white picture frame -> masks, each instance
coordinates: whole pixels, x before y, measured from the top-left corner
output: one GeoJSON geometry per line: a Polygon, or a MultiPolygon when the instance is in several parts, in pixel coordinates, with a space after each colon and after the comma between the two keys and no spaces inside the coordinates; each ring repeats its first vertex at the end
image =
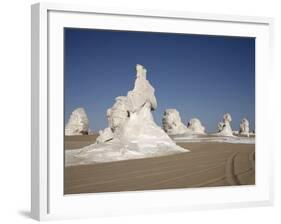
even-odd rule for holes
{"type": "Polygon", "coordinates": [[[32,21],[32,134],[31,203],[31,211],[32,217],[38,220],[107,216],[161,212],[185,211],[195,209],[203,209],[271,205],[273,201],[273,150],[271,134],[264,130],[271,130],[269,126],[271,122],[270,110],[271,106],[268,99],[273,71],[272,73],[273,26],[274,20],[270,18],[222,15],[182,12],[178,12],[139,10],[103,9],[90,6],[39,3],[31,6],[32,21]],[[73,27],[166,32],[239,36],[251,36],[256,38],[256,186],[251,186],[206,188],[190,189],[179,189],[152,191],[129,192],[70,195],[63,195],[63,81],[63,27],[73,27]]]}

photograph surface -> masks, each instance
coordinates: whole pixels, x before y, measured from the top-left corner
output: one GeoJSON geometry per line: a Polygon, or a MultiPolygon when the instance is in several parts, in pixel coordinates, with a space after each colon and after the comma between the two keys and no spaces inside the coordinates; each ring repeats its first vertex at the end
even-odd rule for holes
{"type": "Polygon", "coordinates": [[[64,194],[72,194],[186,188],[250,185],[255,185],[255,38],[249,37],[219,36],[171,33],[141,32],[91,29],[64,28],[64,131],[64,194]]]}

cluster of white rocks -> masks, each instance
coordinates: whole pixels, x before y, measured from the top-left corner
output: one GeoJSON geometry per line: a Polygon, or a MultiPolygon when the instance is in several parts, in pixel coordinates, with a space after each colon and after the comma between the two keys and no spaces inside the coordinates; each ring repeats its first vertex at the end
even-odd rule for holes
{"type": "Polygon", "coordinates": [[[237,136],[246,137],[255,136],[255,134],[251,132],[250,133],[250,128],[249,121],[245,118],[242,119],[240,125],[239,131],[232,131],[231,125],[230,124],[232,120],[231,116],[229,113],[225,113],[223,117],[223,121],[218,123],[218,131],[217,135],[224,136],[230,136],[228,137],[237,136]]]}
{"type": "MultiPolygon", "coordinates": [[[[206,138],[205,128],[198,118],[191,118],[186,127],[182,121],[179,112],[175,109],[166,109],[164,113],[162,121],[163,129],[154,122],[152,111],[156,110],[157,106],[156,98],[154,94],[155,90],[145,76],[147,72],[143,66],[138,64],[136,67],[136,78],[133,89],[128,92],[126,96],[120,96],[116,97],[113,106],[107,110],[106,114],[108,122],[108,127],[99,131],[99,135],[95,143],[78,150],[66,150],[66,166],[123,160],[159,156],[186,152],[190,151],[179,146],[169,137],[190,139],[196,135],[198,139],[206,138]]],[[[83,135],[89,133],[89,121],[86,113],[83,108],[78,108],[73,111],[65,128],[65,135],[83,135]]],[[[253,135],[249,131],[249,121],[244,118],[241,122],[239,131],[233,132],[230,124],[232,120],[230,113],[225,113],[223,119],[218,125],[218,132],[214,134],[217,138],[232,137],[236,135],[249,137],[253,135]]]]}
{"type": "MultiPolygon", "coordinates": [[[[163,128],[166,133],[171,136],[184,135],[184,136],[199,135],[206,135],[205,128],[198,118],[193,118],[188,122],[187,126],[184,125],[181,119],[179,112],[175,109],[166,109],[163,116],[162,123],[163,128]]],[[[250,133],[249,122],[246,118],[243,118],[241,122],[239,131],[232,131],[231,124],[232,119],[231,114],[227,113],[223,115],[223,120],[218,123],[218,132],[212,135],[230,137],[236,136],[240,136],[247,137],[254,136],[254,133],[250,133]]]]}
{"type": "MultiPolygon", "coordinates": [[[[138,104],[135,100],[139,100],[139,95],[135,93],[137,93],[137,88],[134,89],[135,92],[131,91],[129,92],[127,97],[123,96],[116,97],[115,102],[113,106],[107,110],[107,118],[109,127],[99,131],[99,135],[96,141],[99,143],[106,142],[112,140],[116,136],[121,137],[123,130],[123,124],[127,121],[130,116],[130,112],[135,111],[138,104]],[[132,100],[134,94],[137,99],[132,100]]],[[[175,109],[166,109],[163,116],[162,122],[163,128],[166,133],[171,136],[178,135],[202,135],[206,134],[205,129],[198,118],[192,118],[187,124],[187,126],[184,125],[181,119],[179,112],[175,109]]],[[[76,108],[72,113],[69,119],[65,129],[65,135],[86,135],[90,133],[89,125],[89,121],[86,113],[84,108],[76,108]]],[[[214,135],[225,136],[241,136],[248,137],[256,135],[252,132],[250,132],[249,121],[244,117],[241,122],[239,131],[233,131],[230,124],[232,120],[230,113],[225,113],[222,121],[218,123],[218,132],[214,135]]],[[[155,98],[151,98],[151,110],[156,109],[157,104],[155,98]]]]}
{"type": "Polygon", "coordinates": [[[203,126],[198,118],[192,118],[188,123],[186,127],[182,122],[181,119],[179,112],[175,109],[166,109],[163,116],[162,122],[163,128],[168,135],[188,135],[205,134],[205,127],[203,126]]]}

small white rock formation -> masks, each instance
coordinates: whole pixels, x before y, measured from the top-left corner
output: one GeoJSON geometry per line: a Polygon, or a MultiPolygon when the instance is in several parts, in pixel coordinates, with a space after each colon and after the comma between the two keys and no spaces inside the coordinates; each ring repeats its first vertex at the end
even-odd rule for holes
{"type": "Polygon", "coordinates": [[[250,136],[249,121],[245,118],[243,119],[242,120],[240,124],[240,127],[239,134],[243,136],[249,137],[250,136]]]}
{"type": "Polygon", "coordinates": [[[69,136],[74,135],[87,135],[89,131],[89,121],[86,113],[84,109],[85,108],[76,108],[72,113],[65,128],[65,135],[69,136]]]}
{"type": "Polygon", "coordinates": [[[224,136],[233,136],[232,127],[231,129],[230,123],[232,120],[231,115],[229,113],[225,113],[223,117],[223,121],[221,122],[219,122],[218,127],[218,131],[217,135],[224,136]]]}
{"type": "Polygon", "coordinates": [[[166,109],[163,116],[162,123],[164,131],[169,135],[178,135],[185,134],[189,131],[186,126],[182,123],[181,118],[179,112],[175,109],[166,109]]]}
{"type": "Polygon", "coordinates": [[[151,112],[157,108],[157,102],[154,93],[154,89],[146,78],[146,69],[141,65],[136,65],[136,77],[134,89],[128,92],[127,96],[120,96],[116,98],[113,106],[107,110],[108,127],[102,131],[97,139],[96,143],[85,147],[79,150],[67,150],[66,155],[66,166],[71,166],[75,165],[97,163],[140,158],[151,157],[166,155],[177,153],[188,152],[189,150],[184,149],[176,145],[168,135],[159,127],[155,123],[151,112]]]}
{"type": "Polygon", "coordinates": [[[129,114],[127,102],[127,100],[125,96],[120,96],[115,98],[115,102],[113,106],[107,110],[107,118],[109,127],[99,131],[99,136],[97,139],[97,143],[107,142],[108,141],[113,139],[114,135],[118,135],[120,129],[125,122],[128,118],[129,114]]]}
{"type": "Polygon", "coordinates": [[[201,124],[200,120],[196,118],[192,118],[188,123],[187,127],[192,133],[193,134],[205,134],[205,127],[201,124]]]}

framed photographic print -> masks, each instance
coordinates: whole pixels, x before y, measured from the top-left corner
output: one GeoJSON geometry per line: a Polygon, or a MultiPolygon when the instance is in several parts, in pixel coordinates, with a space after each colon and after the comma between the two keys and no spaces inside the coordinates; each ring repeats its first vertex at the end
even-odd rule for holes
{"type": "Polygon", "coordinates": [[[182,211],[197,209],[270,205],[273,201],[273,171],[270,105],[268,92],[272,75],[271,62],[273,19],[269,18],[158,11],[107,9],[82,6],[39,3],[32,6],[32,200],[32,217],[39,220],[66,218],[107,216],[157,212],[182,211]]]}

